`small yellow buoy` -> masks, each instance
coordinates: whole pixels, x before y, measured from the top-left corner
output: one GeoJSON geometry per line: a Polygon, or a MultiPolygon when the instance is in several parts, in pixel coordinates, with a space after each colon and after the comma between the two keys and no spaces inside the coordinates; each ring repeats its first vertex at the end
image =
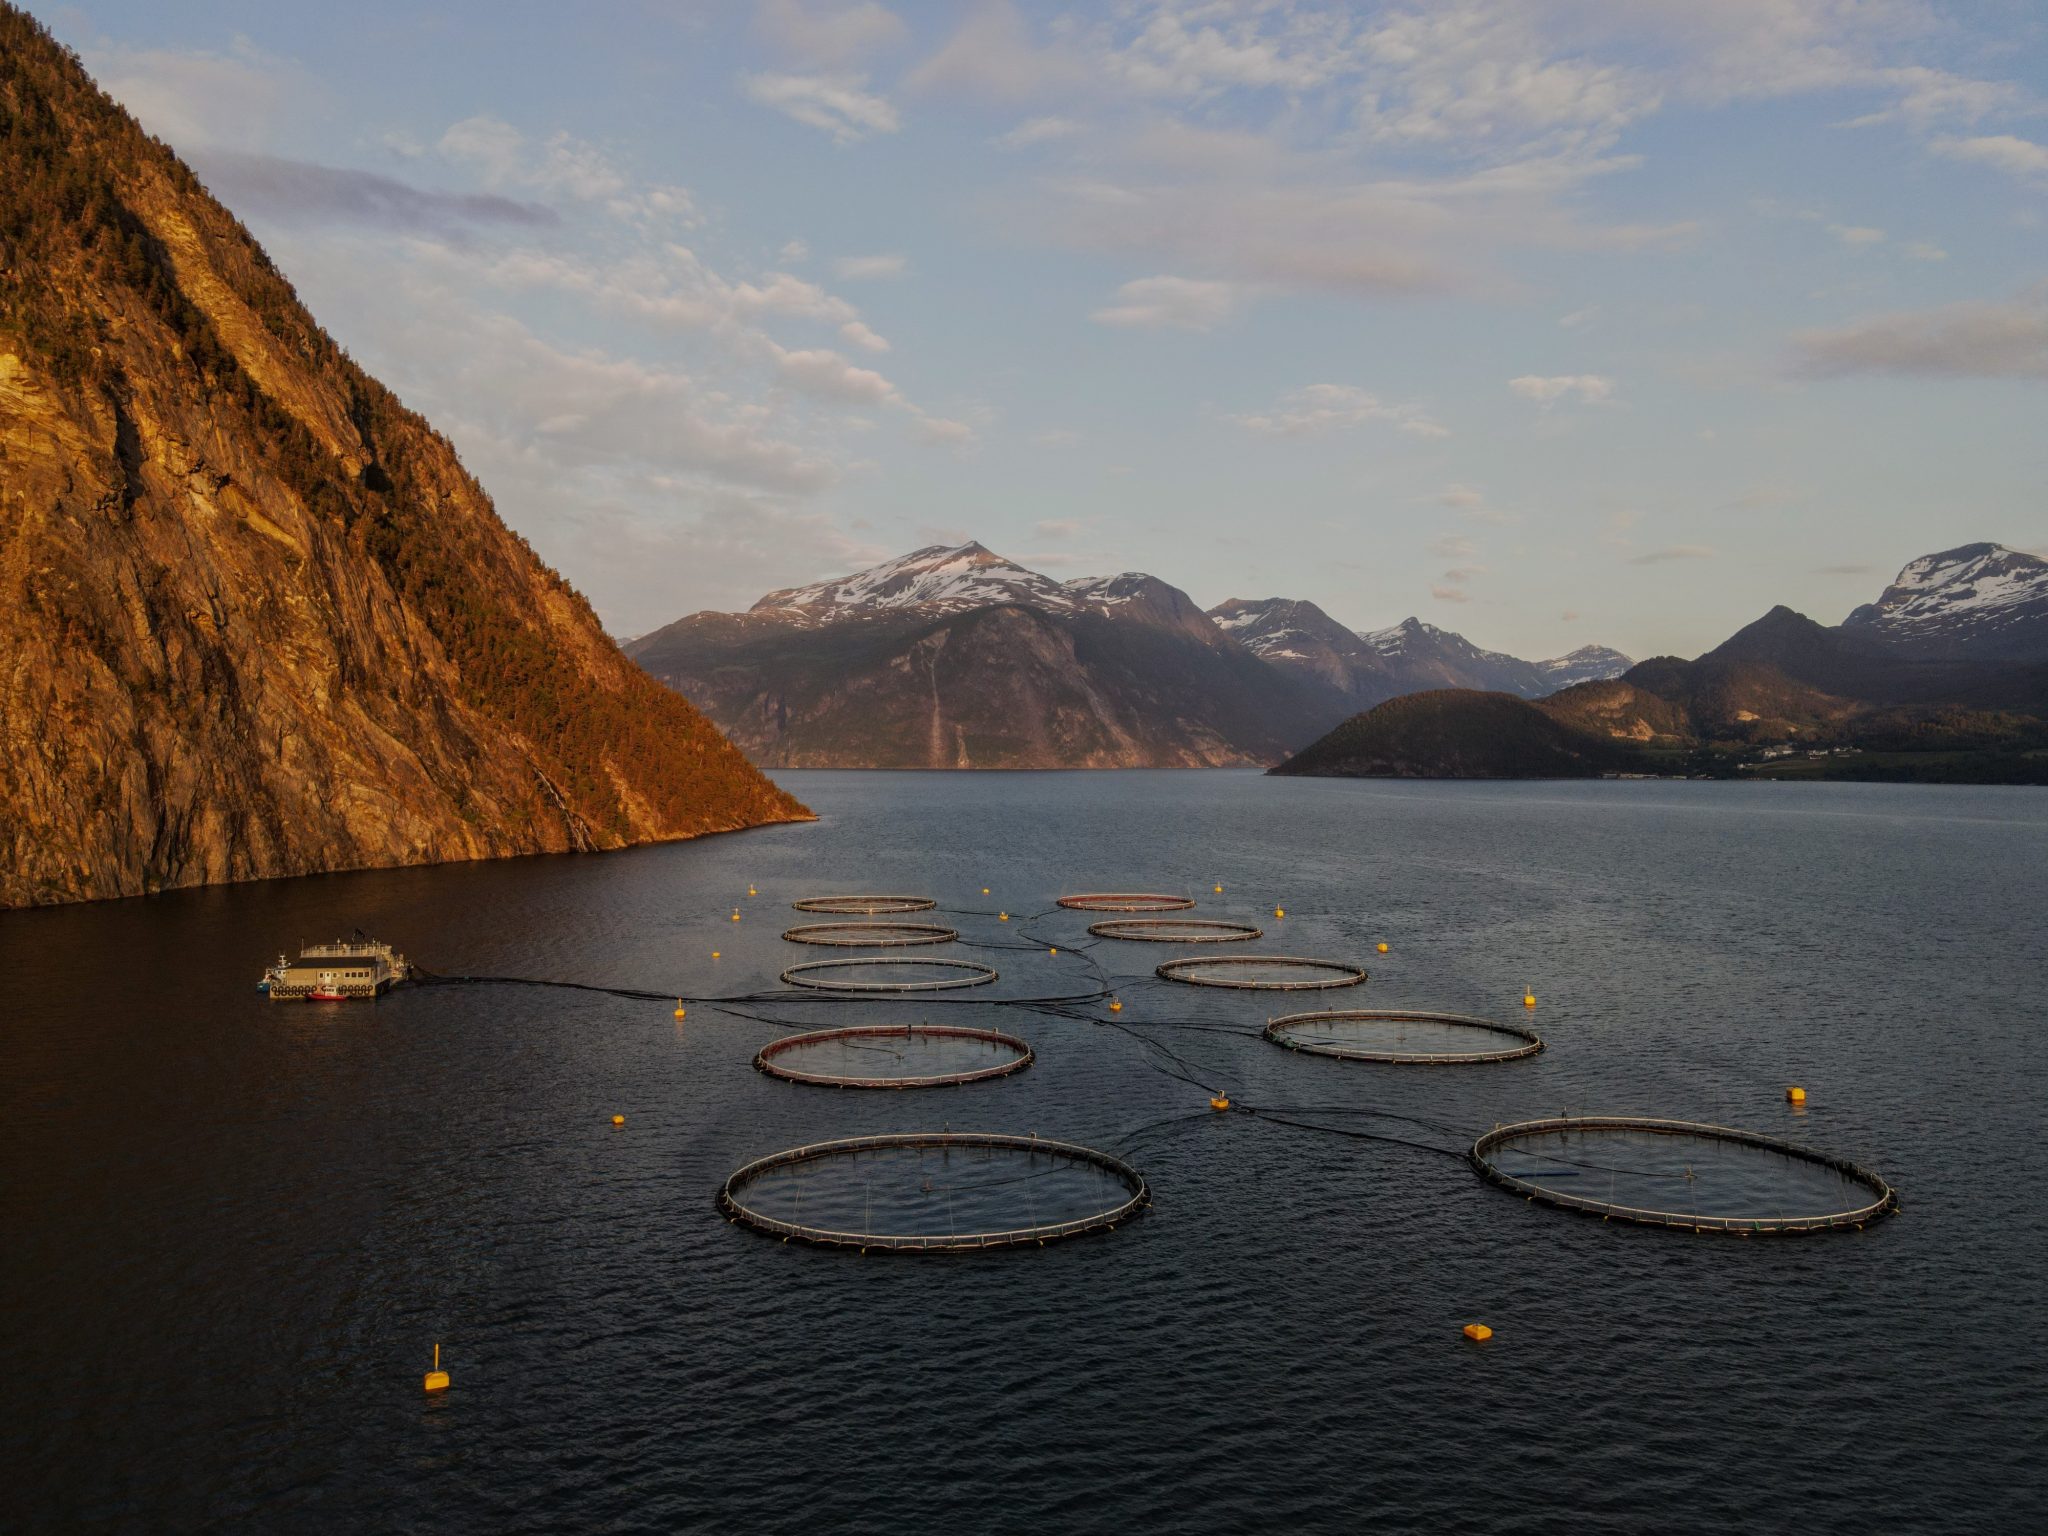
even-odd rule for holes
{"type": "Polygon", "coordinates": [[[1786,1090],[1786,1097],[1789,1102],[1796,1104],[1803,1104],[1806,1099],[1806,1093],[1802,1086],[1789,1086],[1786,1090]]]}
{"type": "Polygon", "coordinates": [[[1223,887],[1220,883],[1213,886],[1213,892],[1220,895],[1223,891],[1223,887]]]}
{"type": "Polygon", "coordinates": [[[711,951],[711,957],[715,960],[721,958],[721,952],[717,950],[711,951]]]}
{"type": "Polygon", "coordinates": [[[999,920],[1007,922],[1009,919],[1007,912],[1001,912],[999,915],[999,920]]]}
{"type": "Polygon", "coordinates": [[[990,888],[986,887],[982,887],[982,894],[990,894],[990,888]]]}
{"type": "Polygon", "coordinates": [[[434,1368],[424,1377],[424,1390],[430,1393],[447,1390],[451,1385],[449,1373],[441,1371],[439,1363],[439,1347],[437,1342],[434,1347],[434,1368]]]}
{"type": "Polygon", "coordinates": [[[754,897],[758,894],[756,888],[750,885],[747,891],[747,895],[750,897],[754,897]]]}
{"type": "Polygon", "coordinates": [[[674,1019],[681,1022],[686,1016],[686,1011],[681,999],[678,999],[676,1008],[674,1010],[674,1019]]]}
{"type": "Polygon", "coordinates": [[[1523,1006],[1526,1008],[1534,1008],[1537,1004],[1537,1000],[1533,992],[1525,992],[1523,999],[1523,1006]]]}
{"type": "Polygon", "coordinates": [[[621,1114],[614,1114],[612,1117],[612,1124],[616,1127],[622,1126],[625,1122],[625,1117],[621,1114]]]}
{"type": "Polygon", "coordinates": [[[737,922],[741,920],[741,913],[736,907],[731,916],[731,921],[737,922]]]}
{"type": "Polygon", "coordinates": [[[1284,908],[1276,907],[1274,914],[1275,918],[1284,918],[1286,914],[1284,908]]]}
{"type": "Polygon", "coordinates": [[[1384,954],[1389,952],[1389,945],[1385,942],[1379,942],[1376,947],[1378,953],[1384,954]]]}
{"type": "Polygon", "coordinates": [[[1465,1338],[1477,1342],[1483,1342],[1493,1337],[1493,1330],[1487,1325],[1480,1323],[1471,1323],[1464,1326],[1462,1331],[1465,1338]]]}
{"type": "Polygon", "coordinates": [[[1121,1012],[1123,1006],[1119,1000],[1112,999],[1109,1004],[1110,1011],[1115,1012],[1121,1012]]]}
{"type": "Polygon", "coordinates": [[[1210,1103],[1212,1109],[1220,1112],[1229,1110],[1230,1101],[1226,1096],[1211,1096],[1210,1103]]]}
{"type": "Polygon", "coordinates": [[[1057,947],[1049,947],[1049,954],[1053,955],[1057,955],[1058,952],[1057,947]]]}

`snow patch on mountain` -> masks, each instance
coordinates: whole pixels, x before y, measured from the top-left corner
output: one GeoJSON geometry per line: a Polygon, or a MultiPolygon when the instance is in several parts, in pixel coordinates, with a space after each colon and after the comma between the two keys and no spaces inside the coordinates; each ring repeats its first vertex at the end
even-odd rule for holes
{"type": "Polygon", "coordinates": [[[1925,556],[1909,562],[1875,603],[1860,606],[1846,618],[1841,628],[1920,655],[2048,660],[2048,560],[1994,543],[1976,543],[1925,556]]]}
{"type": "Polygon", "coordinates": [[[1589,644],[1578,648],[1562,656],[1537,662],[1536,666],[1558,691],[1585,682],[1610,680],[1622,676],[1635,664],[1632,658],[1610,647],[1589,644]]]}

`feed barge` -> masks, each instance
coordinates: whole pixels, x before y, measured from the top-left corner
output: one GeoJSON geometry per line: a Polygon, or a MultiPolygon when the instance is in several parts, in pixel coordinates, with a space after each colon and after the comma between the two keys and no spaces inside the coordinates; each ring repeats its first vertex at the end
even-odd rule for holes
{"type": "Polygon", "coordinates": [[[410,964],[388,944],[362,937],[305,947],[295,961],[282,954],[257,985],[274,1001],[335,1001],[372,998],[410,978],[410,964]]]}

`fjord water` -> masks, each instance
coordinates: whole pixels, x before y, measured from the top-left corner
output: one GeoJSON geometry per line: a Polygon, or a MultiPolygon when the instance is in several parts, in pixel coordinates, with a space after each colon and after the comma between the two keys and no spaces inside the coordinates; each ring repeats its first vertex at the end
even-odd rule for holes
{"type": "Polygon", "coordinates": [[[970,1530],[2016,1529],[2042,1512],[2039,1286],[2048,792],[1769,784],[1397,784],[1131,771],[1123,774],[784,774],[821,822],[628,852],[263,883],[0,917],[1,1524],[12,1528],[970,1530]],[[1085,913],[1033,917],[1065,889],[1199,893],[1201,914],[1264,922],[1259,951],[1365,960],[1365,987],[1289,998],[1146,981],[1170,947],[1102,942],[1130,1026],[1171,1048],[1181,1066],[1117,1028],[1009,1008],[810,998],[730,1013],[502,985],[408,989],[369,1005],[268,1005],[252,985],[277,949],[366,927],[437,972],[536,976],[704,995],[771,988],[781,967],[826,953],[781,942],[794,897],[873,888],[931,894],[955,910],[966,941],[1060,944],[1060,955],[958,944],[919,953],[991,960],[1003,980],[955,998],[1055,994],[1086,986],[1085,913]],[[751,1157],[821,1137],[934,1126],[1052,1135],[1123,1153],[1151,1180],[1156,1207],[1116,1233],[1020,1251],[927,1258],[807,1250],[728,1225],[712,1204],[723,1175],[751,1157]],[[1660,1113],[1771,1132],[1857,1159],[1897,1184],[1904,1214],[1860,1232],[1754,1241],[1625,1227],[1522,1203],[1437,1152],[1208,1111],[1206,1087],[1298,1118],[1460,1151],[1480,1129],[1557,1110],[1660,1113]],[[1028,1071],[962,1089],[866,1094],[779,1083],[750,1068],[757,1047],[791,1028],[938,1017],[1016,1032],[1038,1052],[1028,1071]],[[1266,1015],[1329,1002],[1519,1017],[1526,987],[1548,1050],[1513,1064],[1429,1068],[1337,1063],[1258,1039],[1266,1015]],[[437,1339],[454,1388],[432,1400],[420,1388],[437,1339]]]}

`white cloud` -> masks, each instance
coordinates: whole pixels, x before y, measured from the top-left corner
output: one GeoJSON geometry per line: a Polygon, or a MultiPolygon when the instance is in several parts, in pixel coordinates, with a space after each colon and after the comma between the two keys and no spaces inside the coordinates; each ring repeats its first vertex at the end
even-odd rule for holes
{"type": "Polygon", "coordinates": [[[135,48],[101,42],[85,49],[82,56],[100,86],[151,131],[182,152],[213,145],[238,149],[267,149],[276,129],[294,113],[325,103],[327,89],[295,63],[263,52],[245,38],[237,38],[228,52],[135,48]]]}
{"type": "Polygon", "coordinates": [[[831,68],[847,66],[873,53],[905,42],[910,32],[899,16],[873,0],[859,0],[852,4],[805,3],[801,0],[761,0],[756,12],[756,24],[763,37],[784,54],[816,67],[831,68]]]}
{"type": "Polygon", "coordinates": [[[1931,147],[1938,153],[1955,159],[1979,163],[2020,178],[2048,178],[2048,146],[2012,135],[1996,135],[1968,138],[1937,138],[1931,147]]]}
{"type": "Polygon", "coordinates": [[[1429,552],[1441,558],[1456,560],[1471,559],[1477,555],[1478,547],[1471,539],[1461,535],[1446,535],[1429,544],[1429,552]]]}
{"type": "Polygon", "coordinates": [[[1566,397],[1575,397],[1582,403],[1600,403],[1613,398],[1614,380],[1600,375],[1571,375],[1545,376],[1525,375],[1510,380],[1507,387],[1517,396],[1538,402],[1547,408],[1566,397]]]}
{"type": "Polygon", "coordinates": [[[1082,528],[1081,522],[1077,519],[1051,519],[1038,521],[1034,526],[1034,536],[1049,539],[1064,539],[1078,536],[1082,528]]]}
{"type": "Polygon", "coordinates": [[[1099,70],[1082,51],[1064,42],[1041,46],[1032,37],[1024,17],[1010,0],[982,0],[946,43],[911,74],[910,83],[914,89],[951,91],[984,100],[1014,102],[1083,87],[1099,80],[1099,70]]]}
{"type": "Polygon", "coordinates": [[[742,86],[751,100],[780,112],[798,122],[829,133],[837,143],[851,143],[877,133],[894,133],[900,128],[900,116],[889,101],[866,90],[864,77],[853,75],[754,74],[742,77],[742,86]]]}
{"type": "Polygon", "coordinates": [[[1231,420],[1246,428],[1269,436],[1308,437],[1333,429],[1351,428],[1371,422],[1386,422],[1409,434],[1434,438],[1449,436],[1448,431],[1429,418],[1418,405],[1388,402],[1354,385],[1317,384],[1290,391],[1266,411],[1231,416],[1231,420]]]}
{"type": "Polygon", "coordinates": [[[1845,245],[1864,246],[1880,244],[1886,240],[1886,232],[1882,229],[1866,226],[1853,226],[1836,223],[1828,226],[1829,232],[1845,245]]]}
{"type": "Polygon", "coordinates": [[[1871,373],[1945,377],[2048,379],[2048,284],[2042,284],[2005,301],[1960,303],[1924,310],[1879,315],[1841,328],[1808,330],[1794,336],[1794,371],[1811,378],[1871,373]]]}
{"type": "Polygon", "coordinates": [[[1003,148],[1015,150],[1068,137],[1081,131],[1081,125],[1068,118],[1052,115],[1028,119],[995,139],[994,143],[1003,148]]]}
{"type": "Polygon", "coordinates": [[[807,242],[799,238],[787,241],[778,253],[778,262],[783,265],[792,265],[799,264],[807,260],[811,253],[807,242]]]}
{"type": "Polygon", "coordinates": [[[1585,307],[1561,316],[1557,322],[1560,328],[1576,329],[1591,323],[1599,315],[1599,305],[1585,307]]]}
{"type": "Polygon", "coordinates": [[[1458,603],[1465,603],[1471,600],[1471,593],[1461,587],[1439,584],[1433,584],[1430,588],[1430,595],[1437,600],[1458,603]]]}
{"type": "Polygon", "coordinates": [[[1211,330],[1229,316],[1236,302],[1236,291],[1227,283],[1161,275],[1125,283],[1117,291],[1117,303],[1091,312],[1095,323],[1117,327],[1160,328],[1166,327],[1202,331],[1211,330]]]}
{"type": "Polygon", "coordinates": [[[857,366],[832,349],[784,349],[771,343],[777,378],[792,387],[825,398],[863,404],[897,403],[900,397],[894,385],[879,372],[857,366]]]}
{"type": "Polygon", "coordinates": [[[1902,252],[1908,259],[1923,262],[1940,262],[1948,259],[1948,252],[1937,244],[1921,241],[1907,243],[1902,252]]]}
{"type": "Polygon", "coordinates": [[[874,255],[840,258],[834,264],[834,270],[842,280],[855,281],[897,278],[905,275],[908,269],[908,259],[902,254],[878,254],[874,255]]]}

